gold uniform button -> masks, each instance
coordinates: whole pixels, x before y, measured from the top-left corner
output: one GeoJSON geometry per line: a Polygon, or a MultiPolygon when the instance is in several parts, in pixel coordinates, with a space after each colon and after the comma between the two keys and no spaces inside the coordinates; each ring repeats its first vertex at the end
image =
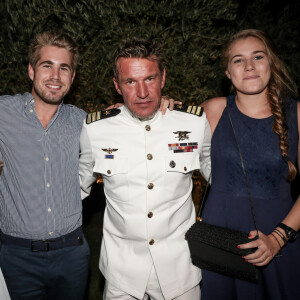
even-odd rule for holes
{"type": "Polygon", "coordinates": [[[146,125],[145,127],[146,131],[150,131],[151,130],[151,126],[150,125],[146,125]]]}
{"type": "Polygon", "coordinates": [[[187,171],[187,167],[184,167],[184,171],[187,171]]]}
{"type": "Polygon", "coordinates": [[[153,214],[153,212],[149,212],[148,214],[148,218],[152,218],[153,214]]]}
{"type": "Polygon", "coordinates": [[[149,242],[150,245],[153,245],[155,242],[152,238],[149,242]]]}
{"type": "Polygon", "coordinates": [[[153,189],[154,185],[153,183],[149,183],[148,185],[148,189],[153,189]]]}
{"type": "Polygon", "coordinates": [[[111,170],[107,170],[107,174],[111,174],[111,170]]]}
{"type": "Polygon", "coordinates": [[[153,155],[151,154],[147,154],[147,158],[148,160],[152,160],[153,159],[153,155]]]}

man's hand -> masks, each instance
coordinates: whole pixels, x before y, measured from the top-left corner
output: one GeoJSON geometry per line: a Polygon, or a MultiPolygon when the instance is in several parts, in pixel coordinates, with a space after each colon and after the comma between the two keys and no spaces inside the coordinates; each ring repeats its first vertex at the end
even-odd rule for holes
{"type": "Polygon", "coordinates": [[[105,108],[105,110],[113,109],[114,108],[118,108],[124,105],[123,103],[117,103],[113,105],[108,106],[110,107],[105,108]]]}
{"type": "Polygon", "coordinates": [[[117,104],[110,105],[110,106],[105,108],[105,110],[109,109],[118,108],[124,105],[124,103],[115,103],[117,104]]]}
{"type": "Polygon", "coordinates": [[[167,109],[172,110],[174,109],[174,105],[177,104],[181,105],[183,103],[180,101],[176,101],[168,96],[166,95],[167,96],[162,96],[161,103],[159,110],[163,113],[161,114],[164,115],[166,113],[167,109]]]}

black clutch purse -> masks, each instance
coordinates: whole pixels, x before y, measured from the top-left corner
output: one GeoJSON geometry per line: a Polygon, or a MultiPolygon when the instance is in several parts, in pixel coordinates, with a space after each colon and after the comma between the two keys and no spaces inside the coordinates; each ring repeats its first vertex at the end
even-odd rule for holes
{"type": "MultiPolygon", "coordinates": [[[[191,255],[192,263],[198,267],[204,269],[219,273],[228,276],[251,282],[257,282],[259,277],[259,272],[257,268],[251,264],[245,261],[242,257],[247,255],[256,251],[257,248],[247,249],[241,249],[237,248],[238,245],[249,242],[255,239],[248,239],[248,233],[242,232],[219,226],[209,224],[202,222],[201,217],[205,200],[208,184],[207,184],[199,211],[196,223],[192,225],[185,235],[187,240],[191,255]]],[[[241,153],[236,137],[228,109],[227,109],[229,117],[233,130],[240,156],[243,171],[248,192],[250,205],[255,227],[258,233],[255,216],[249,187],[241,153]]],[[[258,238],[258,234],[255,238],[256,240],[258,238]]]]}
{"type": "Polygon", "coordinates": [[[212,271],[228,276],[252,282],[258,282],[258,271],[256,267],[246,261],[241,257],[254,252],[257,248],[247,249],[238,249],[237,245],[249,242],[248,234],[243,232],[237,231],[222,227],[209,224],[199,221],[198,221],[187,231],[186,235],[191,255],[192,263],[200,268],[212,271]]]}

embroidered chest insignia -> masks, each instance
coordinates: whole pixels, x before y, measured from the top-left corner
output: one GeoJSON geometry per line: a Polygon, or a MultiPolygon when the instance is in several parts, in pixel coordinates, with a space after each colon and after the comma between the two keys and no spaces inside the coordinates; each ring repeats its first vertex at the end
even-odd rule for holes
{"type": "Polygon", "coordinates": [[[179,139],[179,141],[187,140],[186,139],[188,140],[189,138],[188,134],[192,132],[186,131],[177,131],[172,133],[179,135],[175,137],[179,139]]]}

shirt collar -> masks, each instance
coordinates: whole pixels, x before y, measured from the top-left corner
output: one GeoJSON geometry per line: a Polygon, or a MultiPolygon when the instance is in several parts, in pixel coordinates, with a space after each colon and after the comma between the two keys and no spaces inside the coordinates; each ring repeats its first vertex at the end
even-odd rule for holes
{"type": "MultiPolygon", "coordinates": [[[[31,93],[26,93],[26,96],[24,100],[24,107],[26,115],[30,117],[30,118],[34,118],[32,117],[38,118],[35,110],[35,105],[36,101],[34,97],[31,93]]],[[[47,127],[47,129],[51,126],[58,116],[64,104],[63,101],[59,104],[59,105],[57,110],[55,114],[52,118],[47,127]]]]}

